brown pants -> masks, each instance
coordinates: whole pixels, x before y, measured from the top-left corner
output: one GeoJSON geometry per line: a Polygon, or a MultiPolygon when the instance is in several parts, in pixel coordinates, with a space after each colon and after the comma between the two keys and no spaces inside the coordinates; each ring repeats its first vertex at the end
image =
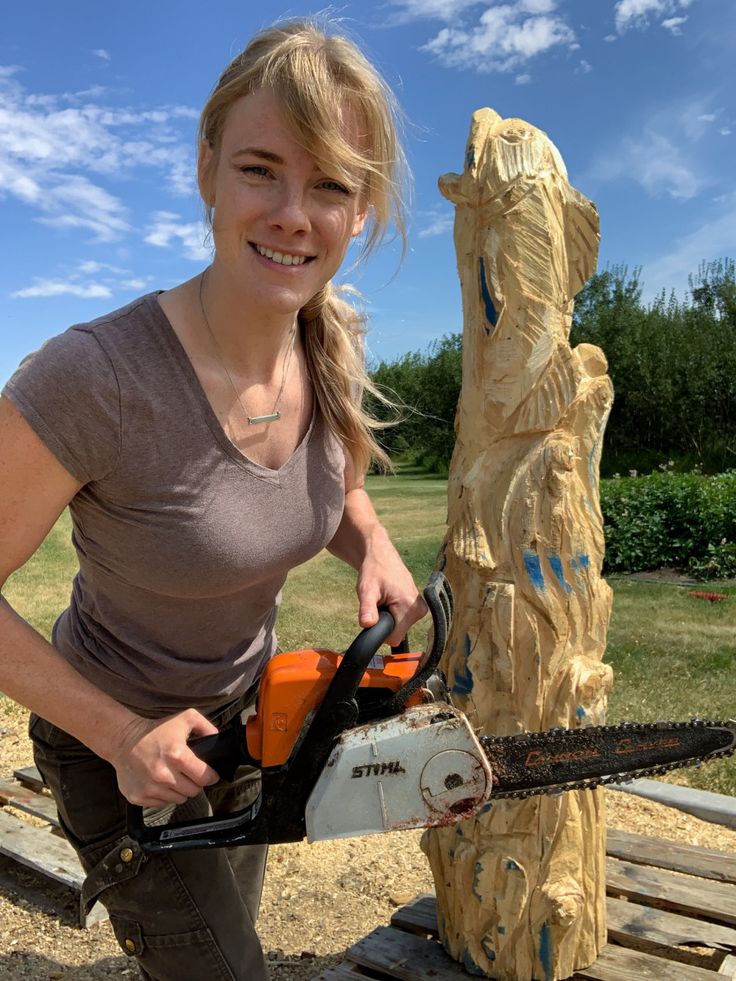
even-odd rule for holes
{"type": "MultiPolygon", "coordinates": [[[[114,768],[68,734],[36,716],[31,716],[30,729],[36,765],[54,796],[64,832],[75,849],[88,876],[84,891],[89,902],[99,899],[108,910],[112,927],[123,951],[137,960],[143,978],[149,981],[263,981],[269,977],[255,928],[268,849],[265,845],[177,852],[164,855],[144,855],[137,843],[126,837],[126,802],[118,790],[114,768]]],[[[246,806],[257,796],[260,781],[255,770],[231,783],[221,782],[170,813],[173,820],[228,813],[246,806]]],[[[224,724],[223,714],[212,719],[217,726],[224,724]]]]}

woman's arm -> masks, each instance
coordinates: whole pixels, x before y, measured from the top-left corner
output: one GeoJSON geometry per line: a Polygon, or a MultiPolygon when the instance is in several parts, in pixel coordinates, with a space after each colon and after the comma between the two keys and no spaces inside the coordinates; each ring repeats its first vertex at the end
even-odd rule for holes
{"type": "Polygon", "coordinates": [[[408,570],[379,520],[364,486],[364,480],[356,474],[350,456],[346,451],[345,504],[342,520],[335,535],[328,546],[330,552],[350,565],[358,572],[356,589],[359,601],[359,622],[362,627],[370,627],[378,621],[378,606],[387,606],[396,620],[396,628],[386,642],[394,646],[403,639],[412,625],[426,614],[427,608],[408,570]]]}
{"type": "MultiPolygon", "coordinates": [[[[56,650],[0,597],[0,691],[81,741],[116,768],[121,791],[130,802],[152,806],[183,801],[216,780],[216,774],[188,749],[185,742],[190,734],[206,735],[217,731],[211,723],[193,709],[164,720],[143,719],[88,682],[63,659],[56,650]]],[[[0,589],[11,573],[22,566],[38,547],[81,485],[56,459],[9,400],[0,396],[0,589]]]]}

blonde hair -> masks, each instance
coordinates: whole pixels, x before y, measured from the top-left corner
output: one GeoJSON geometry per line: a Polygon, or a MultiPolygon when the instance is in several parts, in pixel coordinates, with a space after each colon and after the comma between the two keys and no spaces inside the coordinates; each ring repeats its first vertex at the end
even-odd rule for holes
{"type": "MultiPolygon", "coordinates": [[[[202,111],[198,133],[200,150],[207,145],[213,150],[203,182],[216,165],[227,114],[236,100],[260,88],[270,88],[282,104],[285,116],[300,144],[328,171],[354,188],[357,173],[362,176],[358,189],[368,210],[360,259],[365,258],[384,238],[391,223],[398,232],[405,248],[404,198],[409,186],[409,174],[398,133],[399,110],[391,89],[352,41],[338,34],[327,34],[313,19],[300,19],[271,26],[254,36],[246,48],[225,69],[202,111]],[[362,131],[359,147],[350,142],[342,122],[346,108],[352,111],[362,131]]],[[[361,406],[361,394],[367,390],[381,403],[391,404],[373,386],[364,368],[362,342],[365,318],[339,295],[340,291],[329,282],[299,313],[309,371],[319,406],[330,429],[342,440],[360,474],[366,471],[372,459],[385,469],[390,468],[390,460],[373,433],[387,424],[373,419],[361,406]]]]}

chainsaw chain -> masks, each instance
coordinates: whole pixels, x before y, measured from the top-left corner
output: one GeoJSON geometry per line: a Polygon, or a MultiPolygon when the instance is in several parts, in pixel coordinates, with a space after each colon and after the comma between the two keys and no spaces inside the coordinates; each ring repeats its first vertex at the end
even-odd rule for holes
{"type": "MultiPolygon", "coordinates": [[[[538,746],[547,750],[556,746],[569,748],[572,740],[578,738],[582,741],[586,735],[597,733],[604,735],[630,735],[634,733],[657,733],[663,725],[671,729],[706,728],[725,728],[736,734],[736,725],[734,721],[710,721],[696,718],[686,722],[644,723],[632,723],[628,722],[607,726],[585,727],[573,730],[558,726],[544,731],[505,736],[479,736],[479,741],[484,749],[505,744],[517,747],[522,740],[525,748],[533,749],[538,746]]],[[[532,787],[526,790],[492,791],[492,800],[504,799],[521,800],[540,795],[555,795],[574,790],[589,790],[608,785],[629,783],[636,779],[660,775],[676,769],[701,765],[704,759],[690,758],[690,759],[634,769],[599,777],[587,778],[575,781],[565,781],[543,787],[532,787]]],[[[716,759],[729,757],[736,752],[736,739],[731,746],[709,752],[705,758],[709,762],[716,759]]]]}

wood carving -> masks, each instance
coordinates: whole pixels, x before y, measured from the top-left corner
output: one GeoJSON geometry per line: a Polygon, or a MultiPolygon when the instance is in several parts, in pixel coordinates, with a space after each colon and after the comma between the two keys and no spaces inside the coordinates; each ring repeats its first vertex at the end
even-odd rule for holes
{"type": "MultiPolygon", "coordinates": [[[[595,205],[570,186],[561,156],[546,134],[527,123],[483,108],[473,115],[463,174],[440,178],[440,191],[456,205],[455,238],[464,309],[463,380],[456,421],[457,439],[449,480],[448,530],[441,559],[456,596],[455,619],[443,665],[453,697],[479,733],[503,735],[552,727],[602,723],[612,681],[610,668],[602,664],[612,593],[600,576],[604,545],[598,490],[598,471],[603,433],[613,398],[605,357],[599,349],[585,343],[571,350],[569,336],[574,297],[595,268],[599,235],[595,205]]],[[[435,877],[441,938],[447,950],[473,974],[511,981],[557,981],[594,962],[605,940],[605,823],[601,790],[488,804],[478,816],[455,827],[426,832],[422,842],[435,877]]]]}

